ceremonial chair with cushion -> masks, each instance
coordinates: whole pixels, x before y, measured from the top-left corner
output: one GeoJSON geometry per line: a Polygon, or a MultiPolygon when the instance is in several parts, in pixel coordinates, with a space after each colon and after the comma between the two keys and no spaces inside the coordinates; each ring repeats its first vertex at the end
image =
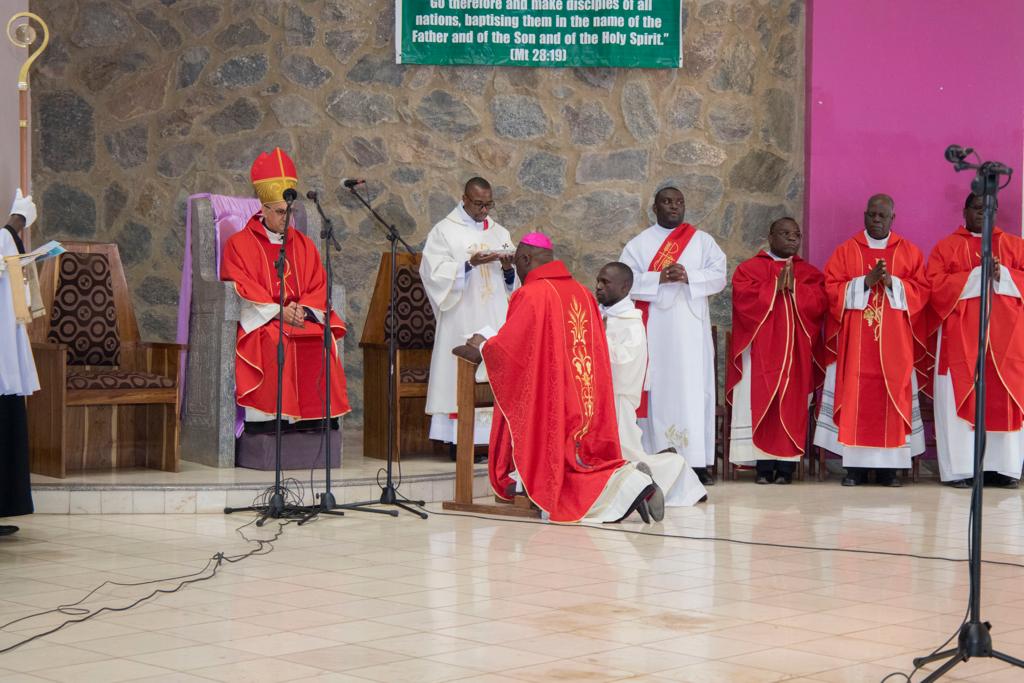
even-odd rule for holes
{"type": "MultiPolygon", "coordinates": [[[[421,255],[398,254],[395,277],[396,289],[395,309],[396,345],[393,440],[396,460],[404,454],[438,454],[439,445],[429,440],[430,418],[425,412],[431,354],[433,349],[436,323],[419,271],[421,255]]],[[[364,360],[364,456],[381,459],[387,456],[387,428],[390,322],[390,254],[383,253],[381,259],[360,343],[364,360]]]]}
{"type": "MultiPolygon", "coordinates": [[[[186,274],[192,274],[184,284],[180,302],[180,320],[188,320],[187,335],[189,346],[184,393],[182,443],[186,459],[215,467],[234,467],[238,465],[266,469],[272,466],[268,444],[276,439],[273,434],[248,434],[243,431],[243,411],[239,410],[235,397],[235,346],[241,302],[232,283],[220,281],[220,260],[227,240],[242,228],[260,208],[260,201],[253,197],[237,197],[200,193],[189,198],[187,235],[186,274]]],[[[283,449],[285,469],[308,467],[310,461],[323,466],[319,432],[283,434],[288,447],[283,449]]],[[[294,226],[319,244],[321,223],[315,211],[306,211],[304,204],[296,203],[294,226]]],[[[335,312],[344,320],[345,288],[336,282],[331,285],[335,312]]],[[[332,466],[339,466],[342,451],[343,419],[332,441],[332,466]]],[[[338,344],[338,352],[343,361],[343,344],[338,344]]]]}
{"type": "Polygon", "coordinates": [[[143,467],[177,472],[179,464],[179,361],[183,345],[142,342],[116,243],[64,242],[67,253],[43,263],[40,279],[42,296],[50,315],[33,322],[29,330],[42,390],[27,398],[31,472],[59,478],[80,470],[143,467]]]}

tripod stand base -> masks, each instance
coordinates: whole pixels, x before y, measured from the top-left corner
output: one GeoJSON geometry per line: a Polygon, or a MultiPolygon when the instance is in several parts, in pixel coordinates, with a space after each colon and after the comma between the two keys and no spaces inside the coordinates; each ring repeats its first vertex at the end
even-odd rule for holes
{"type": "Polygon", "coordinates": [[[423,506],[426,502],[405,499],[399,500],[395,487],[389,481],[382,489],[380,500],[372,500],[338,506],[344,509],[359,509],[369,512],[374,512],[398,516],[399,512],[395,510],[380,510],[365,507],[373,505],[387,505],[396,507],[418,516],[424,520],[428,518],[428,514],[411,506],[423,506]]]}
{"type": "Polygon", "coordinates": [[[1008,663],[1020,668],[1024,668],[1024,662],[1009,655],[993,650],[990,632],[991,624],[987,622],[968,622],[961,627],[956,648],[913,659],[914,666],[918,668],[935,661],[948,660],[923,680],[927,682],[936,681],[960,663],[968,661],[971,657],[991,657],[1008,663]]]}
{"type": "Polygon", "coordinates": [[[299,523],[301,525],[318,515],[324,514],[338,516],[344,516],[344,510],[358,511],[395,516],[399,515],[397,511],[389,510],[382,510],[366,507],[366,506],[374,503],[361,503],[337,504],[334,496],[332,492],[328,491],[321,494],[319,504],[303,508],[307,513],[299,523]]]}
{"type": "Polygon", "coordinates": [[[289,506],[284,503],[284,496],[282,492],[278,491],[272,495],[267,505],[256,505],[237,508],[229,507],[224,507],[224,514],[231,514],[235,512],[239,512],[250,511],[259,513],[260,516],[255,525],[262,528],[267,519],[279,519],[287,517],[303,517],[305,514],[305,509],[297,506],[289,506]]]}

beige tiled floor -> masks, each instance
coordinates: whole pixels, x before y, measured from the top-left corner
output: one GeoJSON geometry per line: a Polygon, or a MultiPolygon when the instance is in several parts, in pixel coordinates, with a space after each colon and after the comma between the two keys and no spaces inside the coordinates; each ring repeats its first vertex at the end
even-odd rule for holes
{"type": "MultiPolygon", "coordinates": [[[[899,489],[844,489],[832,482],[761,488],[745,482],[715,486],[710,505],[670,511],[664,524],[646,528],[635,522],[599,530],[436,515],[425,522],[408,515],[393,519],[354,513],[286,530],[273,553],[229,565],[215,578],[122,613],[108,613],[0,656],[0,681],[479,681],[642,681],[843,683],[878,680],[941,643],[957,627],[965,603],[966,565],[940,561],[757,546],[623,533],[643,531],[963,557],[968,495],[929,483],[899,489]]],[[[0,623],[79,598],[104,579],[132,582],[196,572],[216,550],[238,553],[246,547],[235,531],[245,517],[200,514],[39,515],[21,519],[22,534],[0,539],[0,623]]],[[[990,566],[985,569],[983,616],[993,622],[996,647],[1024,656],[1024,568],[990,566]]],[[[987,492],[985,547],[990,558],[1024,563],[1021,492],[987,492]]],[[[1021,681],[1024,674],[992,660],[971,660],[943,680],[1021,681]]],[[[0,648],[55,624],[64,617],[50,615],[0,631],[0,648]]],[[[91,606],[125,604],[150,588],[109,586],[88,601],[91,606]]],[[[250,527],[245,533],[265,537],[271,532],[250,527]]]]}

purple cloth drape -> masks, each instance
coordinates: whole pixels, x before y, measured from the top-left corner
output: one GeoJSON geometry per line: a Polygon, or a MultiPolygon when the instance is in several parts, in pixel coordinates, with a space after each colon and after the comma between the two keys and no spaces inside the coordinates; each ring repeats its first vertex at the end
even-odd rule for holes
{"type": "MultiPolygon", "coordinates": [[[[189,339],[189,326],[192,292],[192,255],[191,251],[192,231],[192,206],[194,200],[207,199],[211,202],[214,222],[216,271],[219,280],[221,255],[227,239],[244,227],[249,218],[259,211],[260,203],[258,199],[250,197],[236,197],[205,193],[189,196],[186,218],[186,229],[182,275],[179,296],[176,342],[182,344],[187,344],[189,339]]],[[[183,395],[186,390],[187,351],[182,361],[179,380],[183,395]]],[[[241,430],[244,425],[244,411],[239,408],[236,418],[236,436],[241,434],[241,430]]],[[[184,412],[185,400],[180,404],[184,412]]]]}

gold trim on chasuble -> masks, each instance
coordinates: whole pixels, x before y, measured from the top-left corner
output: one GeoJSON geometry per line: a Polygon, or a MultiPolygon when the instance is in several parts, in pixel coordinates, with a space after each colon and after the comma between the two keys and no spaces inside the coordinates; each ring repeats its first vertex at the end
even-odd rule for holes
{"type": "Polygon", "coordinates": [[[883,320],[884,303],[883,296],[883,288],[875,287],[869,295],[869,300],[863,312],[863,317],[873,332],[874,339],[876,343],[880,342],[882,320],[883,320]]]}
{"type": "Polygon", "coordinates": [[[589,432],[594,413],[595,397],[593,360],[589,346],[587,321],[584,309],[577,298],[573,296],[570,302],[569,317],[568,321],[572,340],[572,356],[571,363],[575,381],[577,385],[583,411],[584,422],[574,436],[578,450],[580,440],[589,432]]]}

